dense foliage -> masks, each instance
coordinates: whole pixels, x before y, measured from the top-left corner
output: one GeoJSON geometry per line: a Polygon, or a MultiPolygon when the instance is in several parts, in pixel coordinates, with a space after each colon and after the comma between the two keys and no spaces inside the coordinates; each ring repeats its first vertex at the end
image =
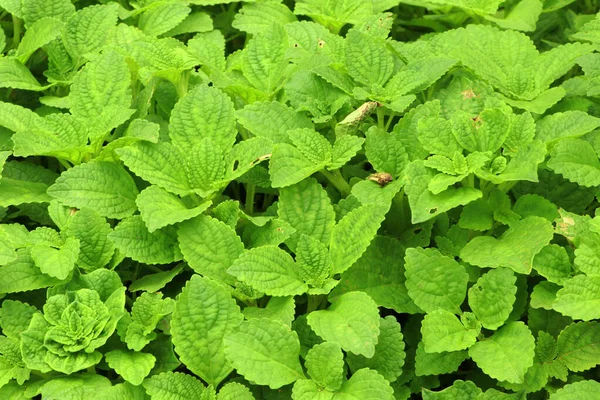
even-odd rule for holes
{"type": "Polygon", "coordinates": [[[0,386],[0,399],[221,400],[388,400],[413,398],[475,400],[600,398],[600,239],[600,106],[600,2],[596,0],[300,0],[296,1],[142,0],[0,0],[0,386]]]}

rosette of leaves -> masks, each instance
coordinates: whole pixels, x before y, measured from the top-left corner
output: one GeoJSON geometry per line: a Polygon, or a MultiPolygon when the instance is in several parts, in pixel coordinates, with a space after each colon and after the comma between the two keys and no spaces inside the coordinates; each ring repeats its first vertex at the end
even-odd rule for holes
{"type": "Polygon", "coordinates": [[[110,336],[114,333],[117,323],[124,313],[125,295],[123,286],[113,291],[105,300],[98,291],[86,288],[50,296],[43,308],[43,313],[34,314],[27,330],[22,333],[22,340],[21,347],[25,363],[29,368],[44,371],[54,370],[68,374],[88,368],[98,363],[103,356],[97,349],[105,344],[110,336]]]}

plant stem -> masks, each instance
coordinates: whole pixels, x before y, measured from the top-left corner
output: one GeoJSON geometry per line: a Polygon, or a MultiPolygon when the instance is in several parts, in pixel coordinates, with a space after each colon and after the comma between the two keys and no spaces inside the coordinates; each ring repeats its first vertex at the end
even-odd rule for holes
{"type": "Polygon", "coordinates": [[[254,184],[248,183],[246,186],[246,192],[245,209],[245,213],[251,216],[254,212],[254,199],[256,191],[256,187],[254,184]]]}
{"type": "Polygon", "coordinates": [[[342,173],[338,170],[331,172],[324,170],[320,170],[321,174],[338,190],[343,197],[347,197],[351,192],[351,188],[349,184],[345,180],[341,174],[342,173]]]}
{"type": "Polygon", "coordinates": [[[16,17],[13,14],[12,18],[13,24],[13,41],[12,45],[14,49],[18,48],[20,43],[21,37],[22,20],[20,18],[16,17]]]}

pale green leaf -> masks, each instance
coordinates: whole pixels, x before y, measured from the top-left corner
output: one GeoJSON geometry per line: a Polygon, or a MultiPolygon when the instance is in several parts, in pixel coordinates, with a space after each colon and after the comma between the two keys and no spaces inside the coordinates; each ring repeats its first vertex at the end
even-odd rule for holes
{"type": "Polygon", "coordinates": [[[332,162],[328,165],[328,169],[334,170],[340,168],[352,159],[362,148],[364,141],[364,139],[355,136],[345,135],[346,136],[337,137],[332,149],[332,162]]]}
{"type": "Polygon", "coordinates": [[[310,178],[293,185],[280,189],[278,213],[279,218],[287,222],[296,229],[297,233],[293,236],[294,244],[302,233],[315,238],[327,245],[330,243],[331,233],[335,224],[335,214],[329,198],[324,188],[314,178],[310,178]]]}
{"type": "Polygon", "coordinates": [[[225,93],[214,87],[199,85],[178,101],[171,114],[169,129],[169,134],[174,145],[184,151],[197,145],[205,138],[210,138],[223,151],[231,148],[234,144],[237,133],[235,126],[233,103],[225,93]]]}
{"type": "Polygon", "coordinates": [[[491,270],[481,276],[473,286],[468,290],[469,306],[485,329],[494,330],[503,325],[512,311],[517,289],[516,284],[516,278],[510,269],[501,268],[499,269],[491,270]]]}
{"type": "Polygon", "coordinates": [[[0,60],[0,87],[36,91],[41,91],[47,88],[42,86],[31,73],[28,68],[15,58],[9,57],[2,57],[0,60]]]}
{"type": "Polygon", "coordinates": [[[573,269],[567,252],[564,247],[562,247],[556,244],[552,244],[544,247],[534,258],[533,263],[533,267],[538,273],[549,281],[554,283],[561,284],[571,276],[573,269]]]}
{"type": "Polygon", "coordinates": [[[85,65],[74,78],[69,97],[71,108],[71,113],[77,117],[85,120],[90,124],[94,123],[98,125],[93,127],[99,130],[100,135],[124,122],[123,117],[129,118],[128,112],[131,104],[131,74],[124,57],[115,51],[105,51],[102,55],[85,65]]]}
{"type": "Polygon", "coordinates": [[[428,389],[422,389],[422,396],[423,400],[478,400],[482,392],[480,388],[476,384],[471,381],[456,380],[450,387],[440,391],[432,391],[428,389]]]}
{"type": "Polygon", "coordinates": [[[119,8],[117,4],[111,3],[112,4],[90,6],[83,8],[71,16],[66,22],[62,36],[63,44],[73,60],[81,62],[80,58],[95,53],[99,52],[106,42],[113,27],[116,25],[119,8]]]}
{"type": "Polygon", "coordinates": [[[282,103],[278,102],[256,102],[246,106],[240,110],[236,111],[236,117],[238,122],[249,131],[256,136],[263,137],[269,139],[274,143],[289,142],[287,132],[295,129],[304,128],[313,129],[314,127],[310,119],[302,113],[296,111],[282,103]]]}
{"type": "Polygon", "coordinates": [[[349,292],[333,300],[328,309],[311,312],[307,318],[309,326],[325,341],[338,343],[343,350],[371,358],[375,353],[375,349],[380,331],[380,320],[377,306],[369,296],[362,292],[349,292]]]}
{"type": "Polygon", "coordinates": [[[373,127],[367,133],[365,147],[366,156],[377,172],[388,173],[395,178],[401,175],[404,169],[409,163],[409,156],[399,136],[393,133],[388,133],[383,130],[373,127]]]}
{"type": "Polygon", "coordinates": [[[202,382],[191,375],[178,372],[164,372],[158,375],[154,375],[144,381],[143,385],[149,395],[153,398],[157,398],[167,400],[179,400],[202,399],[202,394],[205,393],[205,387],[202,382]]]}
{"type": "Polygon", "coordinates": [[[11,293],[29,291],[59,284],[60,280],[54,278],[42,273],[35,264],[28,249],[19,249],[17,252],[17,259],[5,265],[0,267],[0,293],[11,293]]]}
{"type": "Polygon", "coordinates": [[[269,166],[269,172],[271,179],[273,188],[281,188],[293,185],[309,177],[314,173],[324,168],[327,164],[329,160],[315,163],[308,158],[297,148],[291,145],[284,143],[279,143],[274,146],[269,166]]]}
{"type": "Polygon", "coordinates": [[[534,351],[535,345],[534,338],[529,329],[523,322],[510,322],[497,331],[490,337],[476,343],[469,349],[469,354],[479,367],[488,375],[497,380],[515,383],[523,383],[525,378],[526,371],[533,365],[534,351]]]}
{"type": "Polygon", "coordinates": [[[556,358],[570,370],[576,372],[582,372],[594,367],[600,363],[600,324],[597,322],[579,322],[568,326],[560,333],[557,343],[557,353],[556,358]]]}
{"type": "Polygon", "coordinates": [[[45,17],[51,17],[62,21],[66,20],[69,16],[75,12],[75,8],[70,0],[28,0],[26,1],[22,1],[22,17],[27,27],[38,20],[45,17]]]}
{"type": "Polygon", "coordinates": [[[423,341],[420,341],[416,350],[415,363],[415,374],[418,376],[423,376],[445,374],[451,373],[457,371],[462,362],[469,357],[466,350],[447,353],[425,353],[423,341]]]}
{"type": "Polygon", "coordinates": [[[101,268],[108,264],[112,257],[115,249],[113,242],[108,239],[108,235],[112,232],[110,225],[94,210],[86,207],[76,212],[70,221],[66,230],[68,234],[78,239],[80,244],[80,250],[77,264],[86,269],[94,269],[101,268]]]}
{"type": "Polygon", "coordinates": [[[560,174],[570,181],[577,183],[582,186],[591,187],[600,185],[600,162],[596,153],[592,145],[585,141],[580,139],[572,139],[568,138],[560,141],[550,150],[550,159],[547,164],[554,172],[560,174]]]}
{"type": "Polygon", "coordinates": [[[295,302],[294,297],[290,296],[283,297],[281,296],[273,296],[266,305],[266,307],[262,308],[251,306],[245,307],[243,310],[244,317],[249,320],[255,318],[267,318],[277,320],[279,320],[290,327],[295,317],[295,302]]]}
{"type": "Polygon", "coordinates": [[[540,217],[527,217],[512,224],[509,229],[498,238],[483,236],[472,239],[461,251],[460,255],[463,260],[471,264],[482,267],[508,267],[518,273],[527,274],[531,271],[534,257],[542,248],[548,244],[553,237],[554,231],[550,222],[540,217]]]}
{"type": "Polygon", "coordinates": [[[404,365],[406,355],[404,349],[405,348],[404,339],[400,329],[400,325],[393,316],[389,316],[380,320],[380,333],[376,347],[374,356],[370,358],[355,355],[351,353],[347,353],[347,361],[352,371],[356,371],[366,367],[375,370],[390,382],[394,382],[402,373],[402,368],[404,365]]]}
{"type": "Polygon", "coordinates": [[[25,63],[34,52],[38,49],[55,39],[61,34],[61,30],[63,26],[62,22],[53,18],[42,18],[31,25],[26,31],[17,49],[16,56],[20,62],[25,63]]]}
{"type": "Polygon", "coordinates": [[[306,284],[302,281],[297,267],[294,261],[289,254],[275,246],[264,246],[251,249],[244,252],[235,260],[227,272],[242,281],[256,289],[273,296],[292,296],[304,293],[308,289],[306,284]]]}
{"type": "Polygon", "coordinates": [[[248,387],[236,382],[229,382],[220,389],[218,394],[216,400],[255,400],[255,399],[248,387]]]}
{"type": "Polygon", "coordinates": [[[278,23],[273,23],[251,39],[244,50],[242,71],[247,80],[256,88],[268,94],[275,92],[281,86],[288,62],[285,58],[285,54],[288,47],[288,40],[286,30],[278,23]]]}
{"type": "Polygon", "coordinates": [[[349,380],[344,383],[340,391],[336,395],[335,399],[346,400],[394,400],[394,391],[385,378],[376,371],[365,368],[354,373],[349,380]]]}
{"type": "Polygon", "coordinates": [[[557,113],[549,115],[536,122],[536,138],[545,143],[552,143],[564,138],[578,138],[592,131],[600,126],[600,119],[581,111],[574,110],[561,113],[557,113]]]}
{"type": "Polygon", "coordinates": [[[40,269],[40,271],[52,277],[62,280],[66,279],[74,268],[80,252],[79,245],[79,240],[71,237],[66,239],[59,247],[44,245],[34,245],[31,249],[31,255],[35,263],[40,269]]]}
{"type": "Polygon", "coordinates": [[[139,194],[136,199],[136,203],[140,211],[141,216],[148,229],[151,233],[168,225],[172,225],[195,217],[199,215],[203,212],[211,205],[210,201],[204,202],[192,208],[188,208],[181,199],[157,186],[150,186],[139,194]]]}
{"type": "Polygon", "coordinates": [[[388,80],[392,74],[394,69],[394,60],[392,54],[388,49],[384,40],[354,29],[348,32],[346,40],[346,66],[351,77],[360,83],[366,86],[380,85],[383,86],[388,80]]]}
{"type": "Polygon", "coordinates": [[[598,396],[600,396],[600,382],[593,380],[583,380],[569,384],[568,384],[554,393],[550,395],[549,400],[594,400],[598,396]]]}
{"type": "Polygon", "coordinates": [[[556,300],[553,306],[555,310],[566,316],[576,319],[587,321],[594,319],[600,318],[600,276],[595,276],[577,275],[563,282],[563,288],[558,291],[556,300]]]}
{"type": "Polygon", "coordinates": [[[184,2],[168,2],[166,3],[160,3],[155,6],[150,8],[141,15],[138,21],[138,27],[146,34],[150,36],[158,36],[163,34],[174,28],[182,22],[192,10],[184,2]]]}
{"type": "Polygon", "coordinates": [[[313,286],[321,286],[329,276],[331,267],[331,262],[327,246],[315,238],[302,233],[296,247],[296,263],[297,267],[300,271],[300,275],[304,281],[313,286]]]}
{"type": "Polygon", "coordinates": [[[375,236],[388,211],[387,207],[376,205],[364,205],[355,209],[342,218],[332,230],[330,249],[330,254],[332,265],[332,274],[342,273],[352,266],[360,257],[365,251],[375,236]]]}
{"type": "Polygon", "coordinates": [[[212,217],[202,215],[180,224],[177,232],[180,247],[185,259],[193,270],[200,274],[225,283],[234,284],[235,278],[226,272],[245,249],[240,238],[233,229],[224,223],[212,217]]]}
{"type": "Polygon", "coordinates": [[[503,18],[497,18],[486,15],[486,19],[494,22],[499,26],[505,29],[511,29],[528,32],[532,32],[536,30],[536,24],[540,15],[542,12],[543,5],[541,0],[522,0],[514,6],[503,18]]]}
{"type": "Polygon", "coordinates": [[[452,313],[443,309],[439,309],[430,312],[426,315],[422,322],[421,330],[425,353],[432,353],[453,352],[463,350],[468,348],[475,343],[478,335],[480,331],[480,327],[467,327],[452,313]]]}
{"type": "Polygon", "coordinates": [[[139,262],[149,264],[168,264],[175,261],[181,260],[182,256],[177,244],[176,232],[175,228],[170,227],[150,233],[139,215],[135,215],[121,221],[108,236],[115,245],[118,250],[127,257],[139,262]]]}
{"type": "Polygon", "coordinates": [[[295,22],[297,19],[286,5],[274,2],[267,2],[265,3],[247,3],[237,12],[231,25],[235,28],[253,35],[259,34],[273,23],[278,24],[283,26],[289,23],[295,22]]]}
{"type": "Polygon", "coordinates": [[[132,214],[137,210],[135,199],[139,193],[134,181],[124,168],[115,163],[105,162],[91,162],[76,166],[64,172],[48,190],[48,194],[66,205],[79,208],[86,207],[93,208],[99,215],[111,218],[123,218],[132,214]]]}
{"type": "Polygon", "coordinates": [[[406,286],[409,294],[417,306],[427,312],[438,310],[445,310],[456,314],[460,314],[460,306],[465,300],[468,275],[464,267],[453,259],[443,255],[436,249],[410,248],[406,250],[405,265],[406,286]]]}
{"type": "Polygon", "coordinates": [[[162,143],[156,144],[144,141],[141,141],[129,146],[115,150],[120,158],[130,170],[143,179],[168,191],[180,195],[190,194],[191,188],[186,175],[185,164],[182,155],[179,150],[169,143],[162,143]]]}
{"type": "Polygon", "coordinates": [[[149,274],[142,277],[134,281],[129,285],[128,290],[133,292],[142,290],[153,293],[158,291],[164,287],[168,283],[172,281],[183,269],[184,264],[179,264],[173,269],[168,271],[160,272],[153,274],[149,274]]]}
{"type": "Polygon", "coordinates": [[[193,372],[212,385],[217,386],[233,370],[233,366],[227,358],[224,339],[242,322],[243,317],[237,305],[225,288],[215,281],[210,279],[194,275],[188,282],[178,299],[173,317],[171,330],[176,351],[179,355],[182,362],[193,372]]]}
{"type": "Polygon", "coordinates": [[[469,187],[451,188],[435,195],[428,190],[429,183],[434,176],[434,172],[424,166],[422,162],[416,161],[411,163],[405,168],[403,180],[405,184],[405,193],[407,194],[411,211],[412,224],[415,224],[429,220],[443,213],[460,205],[465,205],[483,196],[479,190],[469,187]]]}
{"type": "Polygon", "coordinates": [[[308,352],[305,358],[305,366],[311,379],[328,390],[334,391],[339,390],[342,385],[344,368],[343,354],[340,347],[337,343],[325,342],[316,345],[308,352]]]}
{"type": "Polygon", "coordinates": [[[140,385],[154,366],[156,359],[152,354],[131,351],[121,350],[113,350],[105,353],[105,359],[108,365],[118,373],[125,380],[134,385],[140,385]]]}
{"type": "Polygon", "coordinates": [[[227,357],[238,372],[248,380],[260,385],[268,385],[271,389],[276,389],[300,379],[305,378],[299,361],[300,345],[297,334],[280,321],[262,318],[243,322],[232,332],[225,337],[225,350],[227,357]]]}

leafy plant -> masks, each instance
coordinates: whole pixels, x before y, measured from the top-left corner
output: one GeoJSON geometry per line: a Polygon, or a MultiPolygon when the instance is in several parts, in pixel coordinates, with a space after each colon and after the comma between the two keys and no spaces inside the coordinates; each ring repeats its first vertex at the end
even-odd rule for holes
{"type": "Polygon", "coordinates": [[[268,399],[320,400],[453,399],[595,399],[599,397],[600,241],[598,190],[600,183],[600,53],[600,3],[595,0],[469,0],[301,0],[295,1],[127,0],[0,0],[0,375],[0,399],[268,399]]]}

